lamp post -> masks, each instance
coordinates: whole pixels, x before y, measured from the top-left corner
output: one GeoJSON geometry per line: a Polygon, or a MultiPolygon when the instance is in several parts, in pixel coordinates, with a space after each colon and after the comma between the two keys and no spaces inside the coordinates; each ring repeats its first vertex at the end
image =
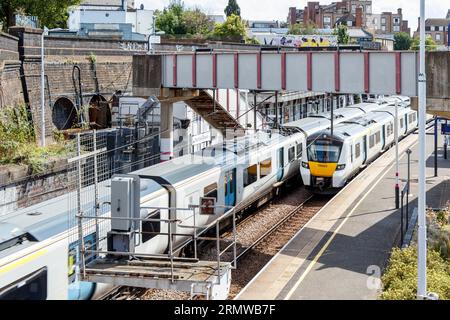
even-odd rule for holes
{"type": "Polygon", "coordinates": [[[419,172],[418,182],[419,186],[418,203],[418,278],[417,299],[427,299],[427,279],[426,275],[427,261],[426,262],[427,254],[426,223],[426,191],[425,184],[426,174],[425,176],[426,162],[425,156],[426,148],[426,79],[425,58],[425,0],[420,0],[420,51],[419,55],[420,63],[418,82],[419,114],[419,172]]]}
{"type": "Polygon", "coordinates": [[[48,35],[48,30],[44,25],[43,31],[41,37],[41,147],[45,147],[46,143],[45,134],[46,136],[45,129],[45,63],[44,42],[44,38],[47,33],[48,35]]]}
{"type": "Polygon", "coordinates": [[[396,174],[395,195],[395,201],[396,209],[400,209],[400,193],[399,172],[399,159],[398,136],[399,138],[398,127],[399,124],[398,119],[398,103],[396,100],[395,105],[395,124],[394,128],[395,142],[396,165],[396,174]]]}

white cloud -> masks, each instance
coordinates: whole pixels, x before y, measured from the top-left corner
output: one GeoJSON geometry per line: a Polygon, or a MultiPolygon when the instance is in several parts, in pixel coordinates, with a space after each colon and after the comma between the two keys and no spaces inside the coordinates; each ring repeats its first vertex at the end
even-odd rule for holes
{"type": "MultiPolygon", "coordinates": [[[[249,20],[279,20],[286,21],[288,13],[288,8],[292,6],[303,7],[307,4],[306,0],[297,1],[293,0],[238,0],[243,18],[249,20]]],[[[410,26],[413,31],[417,29],[417,23],[419,12],[419,0],[373,0],[373,13],[380,13],[383,11],[390,11],[395,12],[398,8],[402,8],[405,18],[409,20],[410,26]]],[[[192,7],[199,7],[208,13],[222,14],[226,5],[229,0],[184,0],[185,5],[192,7]]],[[[450,4],[448,0],[426,0],[426,16],[436,18],[444,18],[447,12],[450,8],[450,4]]],[[[147,9],[161,9],[169,4],[170,0],[137,0],[137,5],[144,4],[147,9]]],[[[339,0],[322,0],[321,3],[326,4],[339,0]]]]}

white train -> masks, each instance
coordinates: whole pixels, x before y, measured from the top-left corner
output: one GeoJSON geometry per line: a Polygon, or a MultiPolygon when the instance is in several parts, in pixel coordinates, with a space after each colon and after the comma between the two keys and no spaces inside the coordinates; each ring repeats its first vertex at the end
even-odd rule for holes
{"type": "Polygon", "coordinates": [[[394,127],[398,127],[399,140],[417,128],[418,123],[417,112],[410,109],[408,105],[403,104],[398,107],[398,113],[397,124],[395,120],[395,105],[390,105],[379,109],[365,115],[351,119],[335,126],[332,135],[330,128],[309,136],[307,141],[308,147],[307,152],[302,155],[301,174],[304,185],[319,193],[335,193],[347,184],[350,179],[359,173],[361,169],[374,160],[383,152],[392,146],[395,142],[395,136],[394,127]]]}
{"type": "MultiPolygon", "coordinates": [[[[212,146],[197,154],[185,156],[132,173],[141,176],[140,207],[186,208],[190,205],[199,204],[200,197],[214,197],[218,205],[235,207],[239,211],[254,205],[259,205],[269,198],[277,188],[288,180],[299,177],[301,163],[305,156],[309,136],[331,127],[330,114],[326,113],[290,123],[279,133],[261,133],[240,138],[223,145],[212,146]]],[[[76,234],[76,224],[69,225],[76,212],[69,206],[69,199],[76,197],[75,191],[64,195],[12,213],[0,219],[0,299],[89,299],[103,290],[105,286],[79,281],[76,268],[79,259],[78,244],[71,235],[76,234]]],[[[145,221],[141,226],[143,233],[138,240],[137,253],[163,253],[168,245],[168,236],[144,234],[147,232],[167,232],[167,224],[145,221]]],[[[374,103],[357,105],[336,110],[334,114],[334,122],[337,130],[340,123],[368,115],[375,117],[383,114],[387,103],[374,103]]],[[[107,228],[97,229],[90,227],[84,237],[85,243],[95,246],[97,240],[106,236],[107,228]]],[[[170,214],[183,222],[173,232],[186,233],[185,225],[193,225],[189,213],[180,209],[170,214]]],[[[152,210],[141,209],[140,218],[168,219],[169,209],[152,210]]],[[[227,210],[222,208],[213,216],[197,216],[196,225],[205,225],[213,221],[227,210]]],[[[99,195],[108,194],[111,179],[99,184],[99,195]]],[[[175,238],[176,245],[187,238],[179,236],[175,238]]],[[[83,210],[93,210],[94,204],[87,204],[83,210]]],[[[98,249],[106,249],[104,240],[98,249]]],[[[99,201],[109,201],[106,196],[99,201]]],[[[105,212],[106,217],[111,213],[105,212]]]]}

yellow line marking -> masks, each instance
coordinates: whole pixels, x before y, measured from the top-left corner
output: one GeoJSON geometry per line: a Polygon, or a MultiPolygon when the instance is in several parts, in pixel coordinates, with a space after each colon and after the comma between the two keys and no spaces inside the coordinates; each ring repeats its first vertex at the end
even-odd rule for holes
{"type": "Polygon", "coordinates": [[[27,256],[9,264],[4,267],[0,268],[0,274],[3,274],[19,266],[29,262],[38,258],[47,253],[48,251],[47,249],[43,249],[39,251],[31,254],[27,256]]]}
{"type": "MultiPolygon", "coordinates": [[[[376,182],[372,186],[347,215],[343,221],[333,233],[332,235],[326,243],[315,257],[308,266],[308,267],[285,297],[284,300],[289,300],[294,293],[298,287],[303,281],[327,249],[338,233],[343,226],[353,214],[359,206],[373,190],[379,183],[389,172],[395,165],[395,157],[394,162],[376,182]]],[[[409,148],[413,148],[417,143],[415,143],[409,148]]]]}

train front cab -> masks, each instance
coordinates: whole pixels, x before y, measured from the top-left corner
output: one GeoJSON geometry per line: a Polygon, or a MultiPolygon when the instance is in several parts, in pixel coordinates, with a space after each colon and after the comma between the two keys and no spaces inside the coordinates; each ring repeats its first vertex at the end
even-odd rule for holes
{"type": "Polygon", "coordinates": [[[321,133],[309,137],[307,141],[307,151],[303,158],[301,169],[302,178],[305,185],[316,193],[330,194],[337,193],[339,186],[335,182],[336,175],[345,170],[346,164],[340,161],[344,145],[344,141],[336,137],[332,137],[328,134],[321,133]]]}

